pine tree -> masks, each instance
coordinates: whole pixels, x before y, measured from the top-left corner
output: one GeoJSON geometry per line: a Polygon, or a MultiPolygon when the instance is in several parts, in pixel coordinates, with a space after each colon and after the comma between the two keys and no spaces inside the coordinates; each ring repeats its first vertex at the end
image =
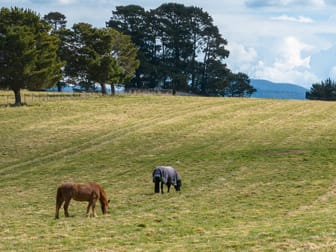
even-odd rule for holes
{"type": "Polygon", "coordinates": [[[2,8],[0,12],[0,71],[1,75],[0,82],[0,87],[13,90],[15,97],[15,105],[22,105],[20,91],[25,88],[30,89],[40,89],[54,86],[61,77],[61,69],[62,63],[57,60],[57,51],[59,44],[57,36],[49,34],[51,27],[46,23],[41,21],[40,17],[35,13],[28,9],[15,8],[10,9],[6,8],[2,8]]]}

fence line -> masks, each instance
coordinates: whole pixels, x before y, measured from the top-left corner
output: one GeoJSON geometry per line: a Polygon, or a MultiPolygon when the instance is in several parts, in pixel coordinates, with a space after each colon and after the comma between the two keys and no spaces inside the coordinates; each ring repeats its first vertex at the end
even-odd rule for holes
{"type": "Polygon", "coordinates": [[[133,88],[129,88],[125,90],[125,93],[130,94],[171,94],[173,93],[172,89],[161,89],[153,88],[145,89],[133,88]]]}
{"type": "MultiPolygon", "coordinates": [[[[99,94],[93,93],[95,94],[89,93],[23,93],[21,96],[22,102],[28,104],[41,102],[54,101],[59,101],[68,99],[81,98],[85,98],[93,96],[99,94]]],[[[15,103],[15,99],[14,94],[10,95],[11,94],[0,94],[0,104],[4,105],[13,104],[15,103]]]]}
{"type": "MultiPolygon", "coordinates": [[[[51,101],[59,101],[67,99],[80,98],[85,98],[95,96],[99,96],[102,94],[97,92],[93,93],[86,92],[74,93],[65,93],[33,92],[23,93],[21,95],[22,102],[28,104],[51,101]]],[[[126,89],[124,93],[127,94],[150,94],[165,95],[173,93],[172,89],[142,89],[132,88],[130,89],[126,89]]],[[[5,92],[2,95],[0,91],[0,105],[7,105],[15,103],[15,99],[14,94],[10,94],[9,92],[5,92]]]]}
{"type": "Polygon", "coordinates": [[[0,104],[5,105],[3,104],[7,104],[14,103],[15,101],[14,95],[2,95],[4,94],[0,95],[0,104]]]}
{"type": "Polygon", "coordinates": [[[64,94],[37,94],[31,93],[29,94],[24,94],[23,97],[23,102],[26,103],[31,103],[45,101],[49,101],[62,100],[71,98],[79,98],[85,96],[78,93],[64,94]]]}

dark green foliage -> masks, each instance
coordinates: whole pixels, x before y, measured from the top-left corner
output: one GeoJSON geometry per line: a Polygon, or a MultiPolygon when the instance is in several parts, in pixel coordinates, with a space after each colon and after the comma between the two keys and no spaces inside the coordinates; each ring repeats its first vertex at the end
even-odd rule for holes
{"type": "Polygon", "coordinates": [[[41,21],[39,16],[29,9],[26,10],[18,8],[2,8],[0,12],[0,71],[1,75],[0,82],[0,87],[13,90],[15,95],[15,103],[20,106],[21,100],[20,90],[24,88],[33,89],[39,89],[54,86],[61,77],[61,73],[60,69],[62,65],[58,60],[57,55],[57,51],[59,43],[57,36],[50,34],[50,26],[46,23],[41,21]]]}
{"type": "MultiPolygon", "coordinates": [[[[48,14],[43,17],[43,21],[47,22],[52,28],[52,33],[57,35],[60,38],[62,38],[62,34],[64,34],[66,30],[66,25],[67,21],[65,15],[59,12],[49,12],[48,14]]],[[[62,88],[66,86],[66,77],[64,71],[62,71],[63,73],[62,79],[56,84],[57,86],[58,91],[61,92],[62,88]]],[[[65,58],[63,57],[64,53],[62,51],[62,46],[60,46],[59,45],[57,54],[59,59],[59,60],[65,62],[65,58]]]]}
{"type": "Polygon", "coordinates": [[[154,26],[155,24],[148,13],[142,7],[135,5],[129,5],[127,6],[117,6],[115,11],[112,12],[112,17],[106,24],[107,27],[111,27],[131,37],[138,49],[138,57],[141,63],[135,73],[135,77],[128,83],[125,85],[139,88],[148,87],[154,87],[157,74],[158,74],[158,68],[156,68],[157,64],[155,57],[156,53],[155,48],[155,32],[154,26]]]}
{"type": "Polygon", "coordinates": [[[67,23],[65,15],[61,14],[63,13],[55,12],[51,12],[49,13],[43,17],[43,20],[50,24],[52,27],[53,31],[56,31],[67,28],[66,27],[66,23],[67,23]]]}
{"type": "Polygon", "coordinates": [[[74,83],[85,83],[86,86],[91,86],[95,83],[99,83],[102,88],[102,93],[107,94],[105,84],[124,83],[133,77],[135,69],[137,69],[139,63],[137,59],[137,51],[135,47],[128,36],[122,34],[111,28],[104,28],[100,29],[92,27],[90,24],[84,23],[73,24],[72,30],[65,30],[60,34],[62,42],[61,57],[66,60],[65,74],[73,79],[74,83]]]}
{"type": "MultiPolygon", "coordinates": [[[[187,7],[181,4],[173,3],[163,4],[154,10],[146,11],[140,6],[133,5],[123,6],[118,6],[109,20],[106,25],[131,36],[139,51],[139,57],[141,64],[134,79],[129,85],[134,87],[143,88],[161,87],[175,90],[192,92],[207,95],[220,95],[229,84],[231,72],[223,62],[229,55],[229,51],[225,48],[228,42],[221,35],[218,29],[213,23],[213,19],[208,13],[197,7],[187,7]]],[[[241,93],[248,94],[252,90],[241,93]]]]}
{"type": "Polygon", "coordinates": [[[235,97],[250,97],[257,90],[250,84],[250,80],[249,78],[246,74],[242,73],[237,73],[239,74],[231,74],[230,80],[228,85],[224,90],[224,96],[235,97]]]}
{"type": "Polygon", "coordinates": [[[321,83],[317,83],[313,84],[310,90],[311,91],[306,92],[306,98],[312,100],[325,100],[327,101],[336,100],[336,82],[329,78],[324,81],[321,81],[321,83]]]}

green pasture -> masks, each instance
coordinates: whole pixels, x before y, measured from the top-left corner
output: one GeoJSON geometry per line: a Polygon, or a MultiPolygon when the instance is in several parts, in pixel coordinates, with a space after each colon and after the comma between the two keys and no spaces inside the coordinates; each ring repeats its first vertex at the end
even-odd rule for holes
{"type": "Polygon", "coordinates": [[[48,101],[32,103],[22,107],[0,106],[0,251],[332,251],[336,250],[336,103],[325,102],[274,100],[131,95],[48,101]],[[102,185],[111,200],[109,215],[103,216],[97,208],[98,218],[85,218],[86,203],[72,201],[69,210],[71,217],[65,218],[62,210],[59,220],[54,220],[56,187],[62,182],[69,180],[80,182],[95,181],[102,185]],[[178,194],[174,189],[168,194],[155,194],[151,174],[156,165],[172,165],[178,170],[182,178],[182,191],[178,194]]]}

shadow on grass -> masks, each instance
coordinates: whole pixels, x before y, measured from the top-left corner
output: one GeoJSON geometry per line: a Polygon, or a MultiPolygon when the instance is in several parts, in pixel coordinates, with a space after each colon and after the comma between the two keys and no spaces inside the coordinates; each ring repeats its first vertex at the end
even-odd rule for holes
{"type": "Polygon", "coordinates": [[[30,106],[32,106],[26,103],[22,103],[20,104],[0,104],[0,108],[15,107],[19,107],[30,106]]]}

